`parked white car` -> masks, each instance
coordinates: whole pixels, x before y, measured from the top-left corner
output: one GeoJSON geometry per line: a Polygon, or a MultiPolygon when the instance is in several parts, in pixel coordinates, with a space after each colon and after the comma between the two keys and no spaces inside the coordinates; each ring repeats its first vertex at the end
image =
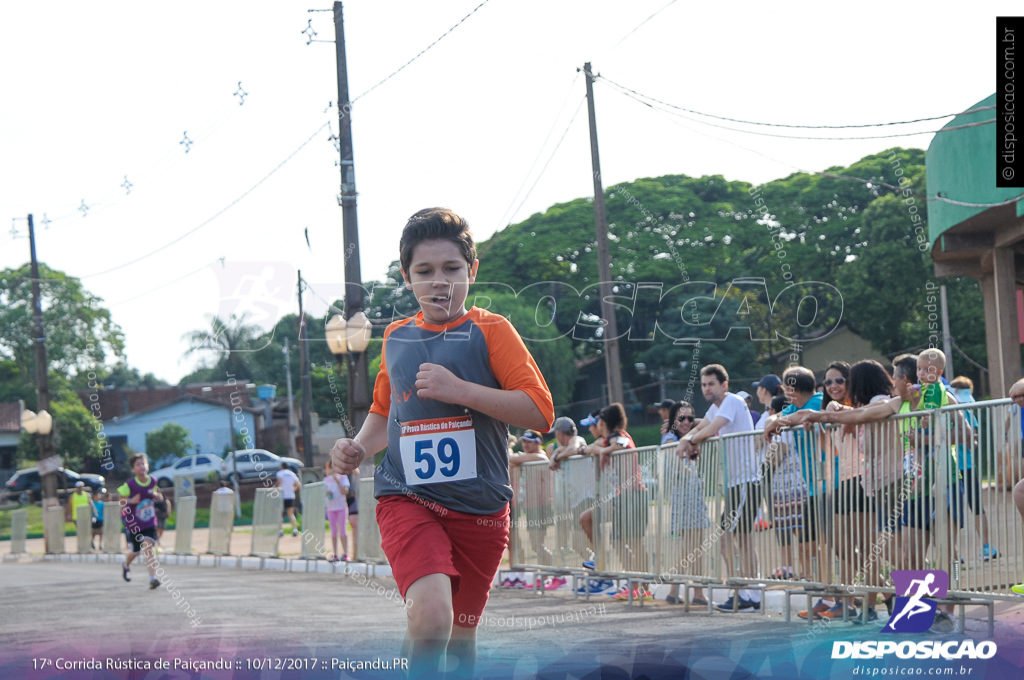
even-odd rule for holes
{"type": "Polygon", "coordinates": [[[175,478],[182,476],[192,476],[197,483],[204,481],[217,482],[220,478],[223,465],[223,461],[219,456],[204,453],[186,456],[179,459],[169,466],[151,472],[150,476],[157,480],[158,485],[165,488],[173,486],[175,478]]]}
{"type": "MultiPolygon", "coordinates": [[[[281,468],[281,464],[285,463],[297,476],[304,465],[302,461],[294,458],[279,456],[269,451],[261,449],[248,449],[234,452],[239,481],[266,479],[275,480],[276,474],[281,468]]],[[[233,481],[234,469],[230,454],[224,461],[221,470],[221,475],[229,481],[233,481]]]]}

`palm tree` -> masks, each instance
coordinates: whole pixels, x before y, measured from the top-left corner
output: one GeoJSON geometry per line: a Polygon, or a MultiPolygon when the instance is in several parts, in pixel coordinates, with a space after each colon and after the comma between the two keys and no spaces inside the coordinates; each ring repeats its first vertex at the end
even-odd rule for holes
{"type": "Polygon", "coordinates": [[[239,379],[248,380],[254,376],[249,364],[251,354],[267,346],[270,340],[257,325],[246,323],[247,314],[238,315],[232,314],[226,321],[213,314],[207,315],[211,328],[190,331],[181,336],[191,345],[184,355],[188,356],[195,352],[214,352],[217,357],[212,368],[239,379]]]}

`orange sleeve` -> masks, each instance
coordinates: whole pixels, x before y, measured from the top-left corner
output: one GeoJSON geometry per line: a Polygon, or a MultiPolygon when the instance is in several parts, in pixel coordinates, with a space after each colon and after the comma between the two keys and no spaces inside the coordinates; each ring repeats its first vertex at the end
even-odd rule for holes
{"type": "Polygon", "coordinates": [[[394,326],[392,325],[386,329],[382,346],[380,369],[375,382],[373,393],[373,399],[369,411],[371,413],[375,413],[385,418],[389,418],[391,399],[391,391],[390,378],[387,371],[386,352],[387,340],[394,326]]]}
{"type": "Polygon", "coordinates": [[[487,341],[491,370],[503,390],[520,390],[529,395],[551,429],[554,419],[553,400],[550,391],[538,366],[517,331],[507,319],[499,315],[483,312],[485,317],[477,320],[478,326],[484,334],[487,341]]]}

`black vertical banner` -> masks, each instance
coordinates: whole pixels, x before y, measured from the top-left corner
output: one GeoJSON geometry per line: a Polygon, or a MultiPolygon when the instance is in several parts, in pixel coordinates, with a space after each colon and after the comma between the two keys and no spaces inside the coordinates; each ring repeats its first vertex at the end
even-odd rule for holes
{"type": "Polygon", "coordinates": [[[995,114],[997,139],[996,143],[997,187],[1017,188],[1024,187],[1024,131],[1021,127],[1024,117],[1018,117],[1016,106],[1017,85],[1024,85],[1024,59],[1017,58],[1024,47],[1024,17],[996,17],[996,109],[995,114]]]}

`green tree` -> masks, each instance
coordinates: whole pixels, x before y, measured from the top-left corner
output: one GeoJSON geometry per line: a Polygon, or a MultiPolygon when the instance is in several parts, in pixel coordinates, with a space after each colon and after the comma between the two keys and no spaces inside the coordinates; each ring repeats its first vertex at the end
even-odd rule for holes
{"type": "Polygon", "coordinates": [[[214,360],[203,367],[212,370],[222,381],[232,376],[239,380],[252,380],[253,374],[250,363],[252,354],[267,346],[267,339],[264,333],[258,326],[246,323],[247,314],[238,315],[232,314],[226,321],[215,315],[208,315],[210,328],[190,331],[181,336],[191,345],[186,352],[186,357],[197,352],[210,353],[214,360]]]}
{"type": "MultiPolygon", "coordinates": [[[[102,306],[102,299],[85,290],[78,279],[40,263],[39,267],[44,329],[47,337],[47,357],[50,371],[63,376],[73,377],[104,363],[108,356],[124,359],[124,338],[121,329],[112,319],[110,312],[102,306]]],[[[30,266],[26,264],[19,268],[0,270],[0,349],[0,359],[11,359],[21,374],[20,382],[34,384],[35,354],[32,325],[32,303],[30,266]]]]}
{"type": "Polygon", "coordinates": [[[161,457],[172,455],[179,457],[185,456],[194,446],[187,429],[178,423],[168,422],[157,430],[147,433],[145,437],[146,449],[150,456],[161,457]]]}
{"type": "MultiPolygon", "coordinates": [[[[100,465],[103,461],[103,441],[97,437],[96,420],[75,393],[65,388],[58,388],[50,404],[50,410],[54,422],[53,439],[54,453],[62,457],[64,467],[80,472],[102,472],[100,465]]],[[[17,458],[23,462],[39,460],[38,442],[33,435],[23,434],[19,440],[17,458]]]]}

